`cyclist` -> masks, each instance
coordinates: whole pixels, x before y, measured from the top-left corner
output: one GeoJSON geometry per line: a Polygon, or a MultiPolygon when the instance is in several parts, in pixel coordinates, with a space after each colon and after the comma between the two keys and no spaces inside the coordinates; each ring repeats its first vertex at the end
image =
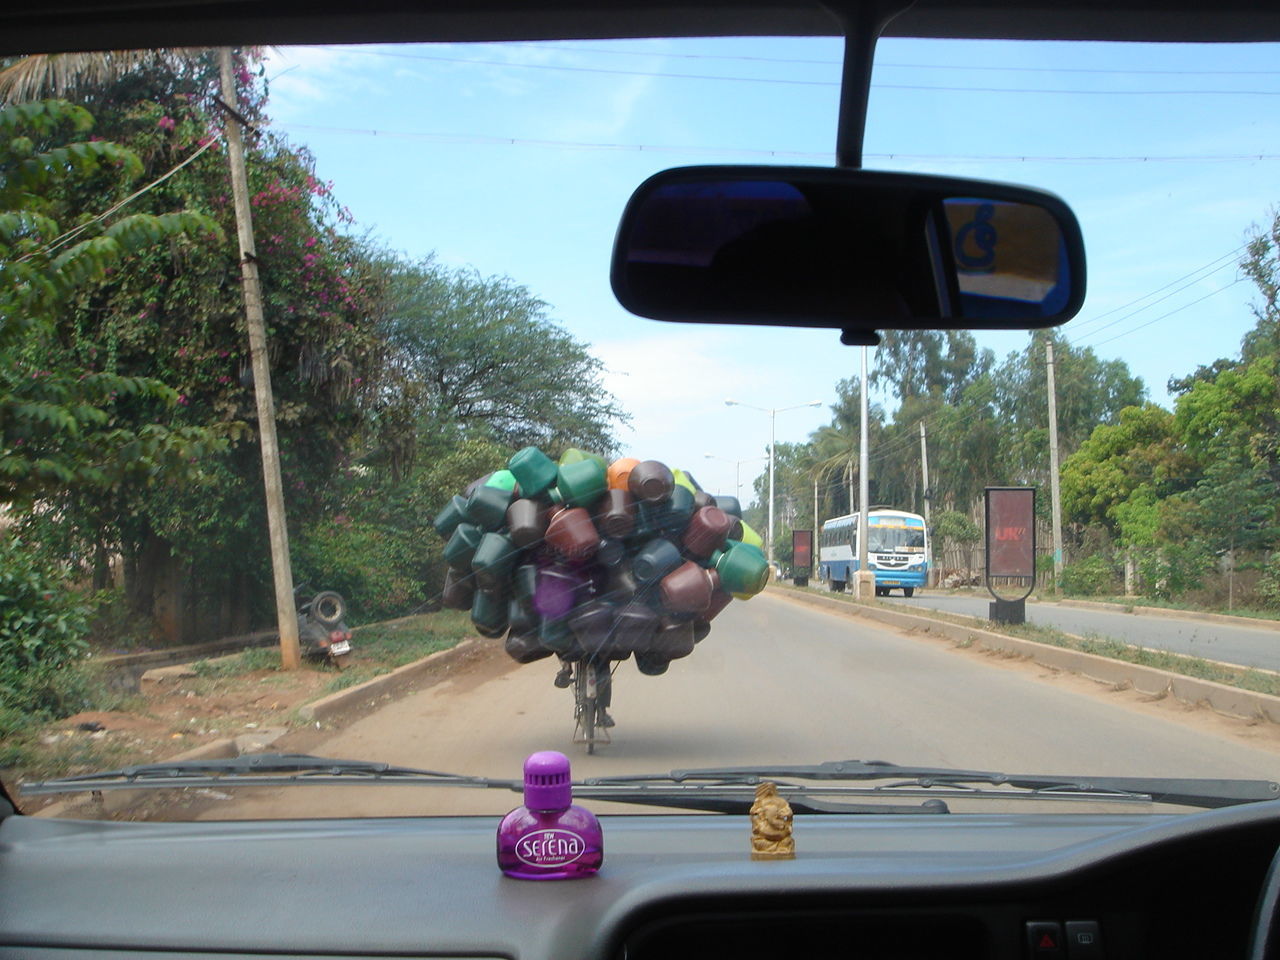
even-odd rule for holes
{"type": "MultiPolygon", "coordinates": [[[[580,667],[587,667],[593,671],[596,690],[596,723],[603,728],[611,728],[616,724],[606,710],[611,704],[611,695],[612,689],[610,664],[607,660],[591,658],[578,662],[580,667]]],[[[574,663],[560,657],[561,667],[554,679],[555,687],[566,688],[572,684],[573,678],[574,663]]]]}

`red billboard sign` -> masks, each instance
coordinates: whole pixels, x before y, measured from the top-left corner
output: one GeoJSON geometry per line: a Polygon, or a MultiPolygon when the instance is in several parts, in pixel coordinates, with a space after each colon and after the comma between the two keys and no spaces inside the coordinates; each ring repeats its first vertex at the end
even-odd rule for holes
{"type": "Polygon", "coordinates": [[[792,530],[792,568],[797,569],[806,569],[812,567],[812,530],[792,530]]]}
{"type": "Polygon", "coordinates": [[[986,555],[987,577],[1034,579],[1035,571],[1035,489],[1028,487],[1013,488],[986,488],[986,555]]]}

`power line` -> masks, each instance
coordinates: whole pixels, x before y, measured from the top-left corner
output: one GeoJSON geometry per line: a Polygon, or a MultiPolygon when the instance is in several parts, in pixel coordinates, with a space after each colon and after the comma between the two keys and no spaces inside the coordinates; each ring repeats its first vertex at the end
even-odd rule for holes
{"type": "Polygon", "coordinates": [[[1242,277],[1225,286],[1196,299],[1135,327],[1092,345],[1094,348],[1131,334],[1192,306],[1233,287],[1242,281],[1242,277]]]}
{"type": "MultiPolygon", "coordinates": [[[[711,153],[720,155],[832,160],[833,152],[721,147],[698,145],[664,145],[554,140],[490,135],[400,131],[279,122],[272,125],[279,128],[352,135],[424,140],[441,143],[505,146],[527,146],[547,148],[628,152],[678,153],[711,153]]],[[[1138,156],[992,155],[887,153],[865,153],[864,159],[888,161],[971,163],[1041,163],[1056,162],[1079,163],[1215,162],[1248,162],[1280,160],[1280,154],[1232,155],[1138,156]]]]}
{"type": "MultiPolygon", "coordinates": [[[[1222,262],[1237,256],[1248,247],[1246,243],[1174,279],[1146,294],[1119,306],[1090,318],[1077,326],[1076,331],[1081,327],[1089,325],[1107,317],[1136,305],[1149,298],[1222,262]]],[[[1220,265],[1204,276],[1210,275],[1222,267],[1220,265]]]]}
{"type": "MultiPolygon", "coordinates": [[[[1170,70],[1149,69],[1048,67],[1001,65],[974,65],[877,61],[875,68],[996,72],[1059,73],[1109,75],[1229,76],[1280,76],[1280,70],[1170,70]]],[[[725,54],[685,53],[661,50],[647,51],[610,49],[543,44],[529,45],[531,49],[600,54],[611,56],[654,57],[695,60],[769,63],[794,65],[841,66],[843,62],[837,59],[791,58],[725,54]]]]}
{"type": "Polygon", "coordinates": [[[1229,262],[1221,265],[1208,273],[1198,277],[1141,307],[1096,328],[1088,333],[1083,339],[1087,340],[1098,335],[1099,333],[1135,316],[1157,305],[1198,284],[1202,281],[1228,267],[1235,266],[1229,262]]]}
{"type": "MultiPolygon", "coordinates": [[[[507,60],[422,54],[398,53],[380,50],[350,50],[359,54],[409,60],[465,64],[551,71],[640,77],[836,88],[841,86],[841,80],[811,80],[792,78],[773,78],[645,71],[557,64],[511,62],[507,60]]],[[[1225,90],[1221,89],[1177,90],[1080,89],[948,86],[915,84],[871,83],[872,89],[908,91],[1045,95],[1172,96],[1280,96],[1280,90],[1225,90]]]]}

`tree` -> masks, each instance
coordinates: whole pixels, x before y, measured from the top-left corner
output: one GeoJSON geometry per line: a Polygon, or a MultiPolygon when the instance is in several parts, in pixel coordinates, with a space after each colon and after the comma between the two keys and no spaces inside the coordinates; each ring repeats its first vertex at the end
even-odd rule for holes
{"type": "Polygon", "coordinates": [[[1064,512],[1068,520],[1080,524],[1103,523],[1115,534],[1124,538],[1117,509],[1135,497],[1137,503],[1151,503],[1175,493],[1191,489],[1197,480],[1198,465],[1185,449],[1173,414],[1154,404],[1123,408],[1116,423],[1099,425],[1082,445],[1062,463],[1061,480],[1064,512]]]}
{"type": "Polygon", "coordinates": [[[143,166],[134,152],[111,142],[80,139],[94,124],[89,112],[64,101],[42,101],[0,108],[0,500],[30,503],[70,490],[96,492],[118,489],[124,482],[151,484],[164,474],[185,471],[184,464],[220,446],[220,432],[171,425],[168,414],[180,398],[176,391],[157,379],[90,367],[88,372],[55,349],[59,323],[77,298],[104,280],[124,259],[153,251],[206,246],[222,237],[217,225],[207,217],[189,211],[118,216],[103,198],[139,176],[143,166]],[[80,190],[99,197],[99,209],[85,212],[70,202],[80,190]]]}
{"type": "MultiPolygon", "coordinates": [[[[90,498],[59,489],[51,499],[59,524],[45,524],[40,534],[83,540],[80,556],[122,552],[130,605],[141,614],[164,608],[170,635],[176,638],[200,623],[209,633],[248,628],[263,595],[262,479],[254,441],[255,424],[234,248],[224,239],[196,256],[145,254],[83,289],[70,301],[47,348],[73,367],[162,382],[173,399],[171,417],[184,426],[221,431],[235,441],[217,461],[201,461],[198,482],[175,487],[163,498],[127,485],[90,498]]],[[[298,523],[325,507],[323,485],[348,455],[348,440],[359,432],[380,345],[374,327],[380,292],[355,243],[344,234],[346,215],[314,174],[309,156],[268,134],[254,145],[250,176],[253,205],[263,238],[257,252],[272,331],[272,360],[285,480],[298,523]]],[[[157,214],[186,205],[229,227],[233,218],[224,165],[210,132],[222,119],[214,105],[219,89],[214,58],[194,50],[180,57],[141,59],[106,85],[85,91],[99,113],[99,129],[128,144],[152,185],[131,206],[157,214]]],[[[251,120],[261,116],[261,87],[241,110],[251,120]]],[[[94,194],[86,189],[66,200],[71,210],[86,208],[94,194]]],[[[241,83],[252,80],[248,62],[241,67],[241,83]]]]}
{"type": "Polygon", "coordinates": [[[469,269],[447,270],[430,260],[408,263],[388,257],[389,303],[380,329],[387,348],[386,373],[383,382],[383,448],[390,449],[397,429],[402,445],[406,428],[418,443],[435,444],[477,431],[508,447],[538,445],[551,453],[572,445],[608,453],[614,448],[613,427],[627,419],[613,397],[602,387],[602,364],[587,347],[549,319],[549,306],[524,287],[504,277],[483,277],[469,269]]]}
{"type": "Polygon", "coordinates": [[[1006,424],[1002,458],[1008,466],[1011,481],[1028,482],[1046,479],[1048,471],[1047,377],[1045,363],[1045,340],[1053,337],[1055,359],[1059,440],[1063,457],[1068,456],[1089,436],[1098,424],[1115,422],[1123,408],[1143,403],[1146,391],[1141,379],[1132,375],[1122,360],[1103,361],[1089,347],[1075,347],[1051,331],[1035,331],[1023,351],[1011,354],[993,371],[994,401],[1006,424]]]}
{"type": "Polygon", "coordinates": [[[994,364],[994,353],[988,349],[978,350],[974,336],[966,331],[891,330],[885,332],[875,354],[875,365],[871,378],[872,384],[886,383],[900,401],[913,397],[935,397],[956,404],[968,385],[985,375],[994,364]]]}

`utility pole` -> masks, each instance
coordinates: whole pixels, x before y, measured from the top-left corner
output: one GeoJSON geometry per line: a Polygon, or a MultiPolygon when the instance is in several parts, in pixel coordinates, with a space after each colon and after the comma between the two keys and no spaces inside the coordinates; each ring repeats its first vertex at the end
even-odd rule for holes
{"type": "Polygon", "coordinates": [[[774,574],[774,474],[776,435],[776,410],[770,410],[770,417],[771,429],[769,450],[768,479],[769,502],[768,507],[767,534],[766,552],[771,576],[774,574]]]}
{"type": "MultiPolygon", "coordinates": [[[[923,492],[923,513],[925,521],[927,543],[930,548],[932,547],[932,538],[930,528],[931,493],[929,483],[926,430],[924,421],[922,418],[919,422],[923,492]]],[[[931,581],[934,569],[931,556],[926,554],[925,560],[928,565],[926,581],[931,581]]]]}
{"type": "Polygon", "coordinates": [[[301,664],[296,609],[293,596],[293,585],[274,410],[267,351],[261,291],[258,274],[245,162],[240,123],[238,89],[234,73],[231,48],[220,49],[220,79],[223,104],[227,111],[226,136],[239,244],[244,304],[254,383],[265,491],[282,665],[283,669],[297,669],[301,664]]]}
{"type": "Polygon", "coordinates": [[[819,511],[819,481],[815,473],[814,484],[813,519],[813,527],[814,547],[816,551],[820,526],[819,511]]]}
{"type": "Polygon", "coordinates": [[[1050,470],[1054,572],[1055,580],[1054,587],[1055,593],[1061,584],[1064,560],[1062,546],[1060,484],[1059,486],[1059,458],[1056,403],[1055,368],[1052,337],[1046,338],[1046,358],[1050,451],[1050,470]]]}
{"type": "Polygon", "coordinates": [[[874,595],[874,573],[869,569],[868,558],[869,463],[868,384],[867,346],[862,346],[861,351],[860,392],[860,444],[858,544],[857,598],[868,599],[874,595]]]}
{"type": "Polygon", "coordinates": [[[922,418],[919,424],[921,455],[923,492],[923,514],[927,524],[930,517],[930,494],[927,452],[926,427],[922,418]]]}

